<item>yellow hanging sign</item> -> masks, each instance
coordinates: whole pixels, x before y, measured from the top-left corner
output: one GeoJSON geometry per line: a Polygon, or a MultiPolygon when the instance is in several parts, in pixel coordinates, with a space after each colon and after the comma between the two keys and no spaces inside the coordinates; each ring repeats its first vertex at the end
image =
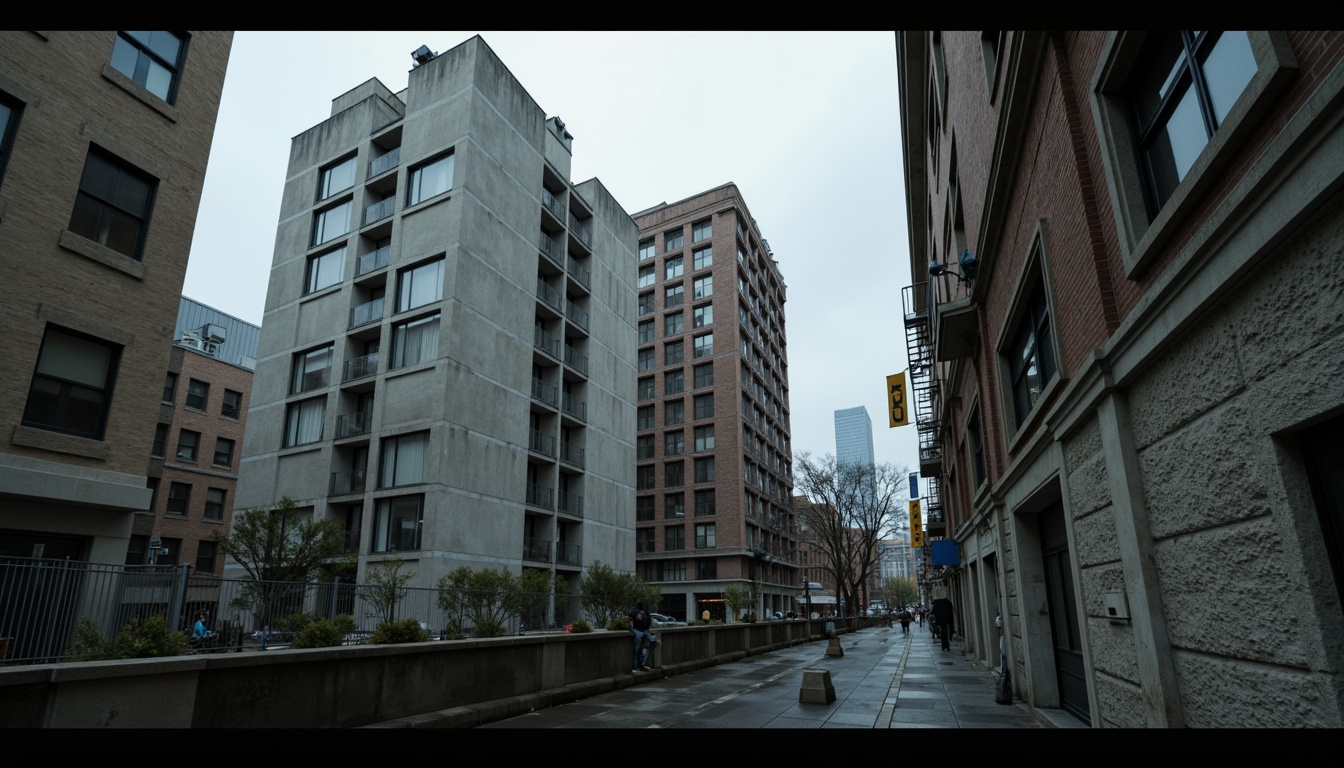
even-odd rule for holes
{"type": "Polygon", "coordinates": [[[908,425],[907,393],[905,372],[887,376],[887,380],[890,428],[908,425]]]}
{"type": "Polygon", "coordinates": [[[910,499],[909,504],[910,527],[911,533],[911,546],[917,548],[922,548],[924,545],[924,533],[922,527],[921,500],[917,499],[910,499]]]}

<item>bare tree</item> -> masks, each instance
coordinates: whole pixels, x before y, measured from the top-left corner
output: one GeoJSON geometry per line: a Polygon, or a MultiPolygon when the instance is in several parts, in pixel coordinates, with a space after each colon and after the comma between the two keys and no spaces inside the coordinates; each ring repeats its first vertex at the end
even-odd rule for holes
{"type": "Polygon", "coordinates": [[[889,464],[875,465],[839,462],[830,454],[817,460],[805,452],[798,455],[794,463],[794,491],[808,500],[797,505],[796,511],[805,530],[804,538],[818,551],[850,610],[859,610],[867,582],[876,571],[878,563],[878,543],[892,534],[900,518],[906,495],[906,470],[889,464]]]}

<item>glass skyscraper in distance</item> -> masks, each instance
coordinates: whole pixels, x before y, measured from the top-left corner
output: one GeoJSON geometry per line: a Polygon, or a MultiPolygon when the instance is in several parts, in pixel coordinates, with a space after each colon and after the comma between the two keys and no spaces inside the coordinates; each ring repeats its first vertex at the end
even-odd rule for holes
{"type": "Polygon", "coordinates": [[[835,410],[835,424],[836,458],[838,462],[860,463],[868,465],[875,465],[871,420],[864,406],[835,410]]]}

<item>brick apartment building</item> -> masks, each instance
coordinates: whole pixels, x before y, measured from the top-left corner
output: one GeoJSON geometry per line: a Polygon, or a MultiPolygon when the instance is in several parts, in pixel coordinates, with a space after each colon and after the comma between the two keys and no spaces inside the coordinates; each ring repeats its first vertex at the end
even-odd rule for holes
{"type": "Polygon", "coordinates": [[[1339,381],[1344,365],[1344,207],[1339,193],[1344,176],[1344,34],[1318,31],[1161,33],[976,31],[896,33],[912,284],[903,295],[929,535],[958,549],[936,586],[952,598],[965,651],[992,668],[1001,664],[995,614],[1002,612],[1016,696],[1043,713],[1100,727],[1339,726],[1344,723],[1344,537],[1344,391],[1339,381]]]}
{"type": "Polygon", "coordinates": [[[735,185],[729,183],[684,200],[651,208],[633,215],[639,229],[636,472],[636,557],[640,576],[662,589],[661,613],[696,621],[708,610],[712,618],[725,619],[724,590],[731,584],[757,592],[757,615],[794,610],[801,589],[793,508],[785,317],[785,286],[779,267],[735,185]]]}

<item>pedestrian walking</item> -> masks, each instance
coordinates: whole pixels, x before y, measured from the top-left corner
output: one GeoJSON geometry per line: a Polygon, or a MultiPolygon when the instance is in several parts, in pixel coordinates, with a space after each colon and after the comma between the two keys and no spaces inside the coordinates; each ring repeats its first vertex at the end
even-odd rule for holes
{"type": "Polygon", "coordinates": [[[652,669],[646,663],[644,644],[648,640],[651,650],[655,641],[649,630],[651,623],[651,616],[640,601],[627,613],[631,620],[631,631],[633,635],[633,651],[631,669],[632,674],[641,670],[646,671],[652,669]]]}
{"type": "Polygon", "coordinates": [[[942,597],[934,600],[932,604],[932,615],[937,624],[938,632],[941,642],[941,646],[944,651],[950,650],[950,638],[952,633],[953,613],[953,605],[948,598],[942,597]]]}
{"type": "Polygon", "coordinates": [[[898,617],[901,624],[904,635],[908,635],[911,622],[912,622],[912,615],[907,611],[903,610],[898,617]]]}

